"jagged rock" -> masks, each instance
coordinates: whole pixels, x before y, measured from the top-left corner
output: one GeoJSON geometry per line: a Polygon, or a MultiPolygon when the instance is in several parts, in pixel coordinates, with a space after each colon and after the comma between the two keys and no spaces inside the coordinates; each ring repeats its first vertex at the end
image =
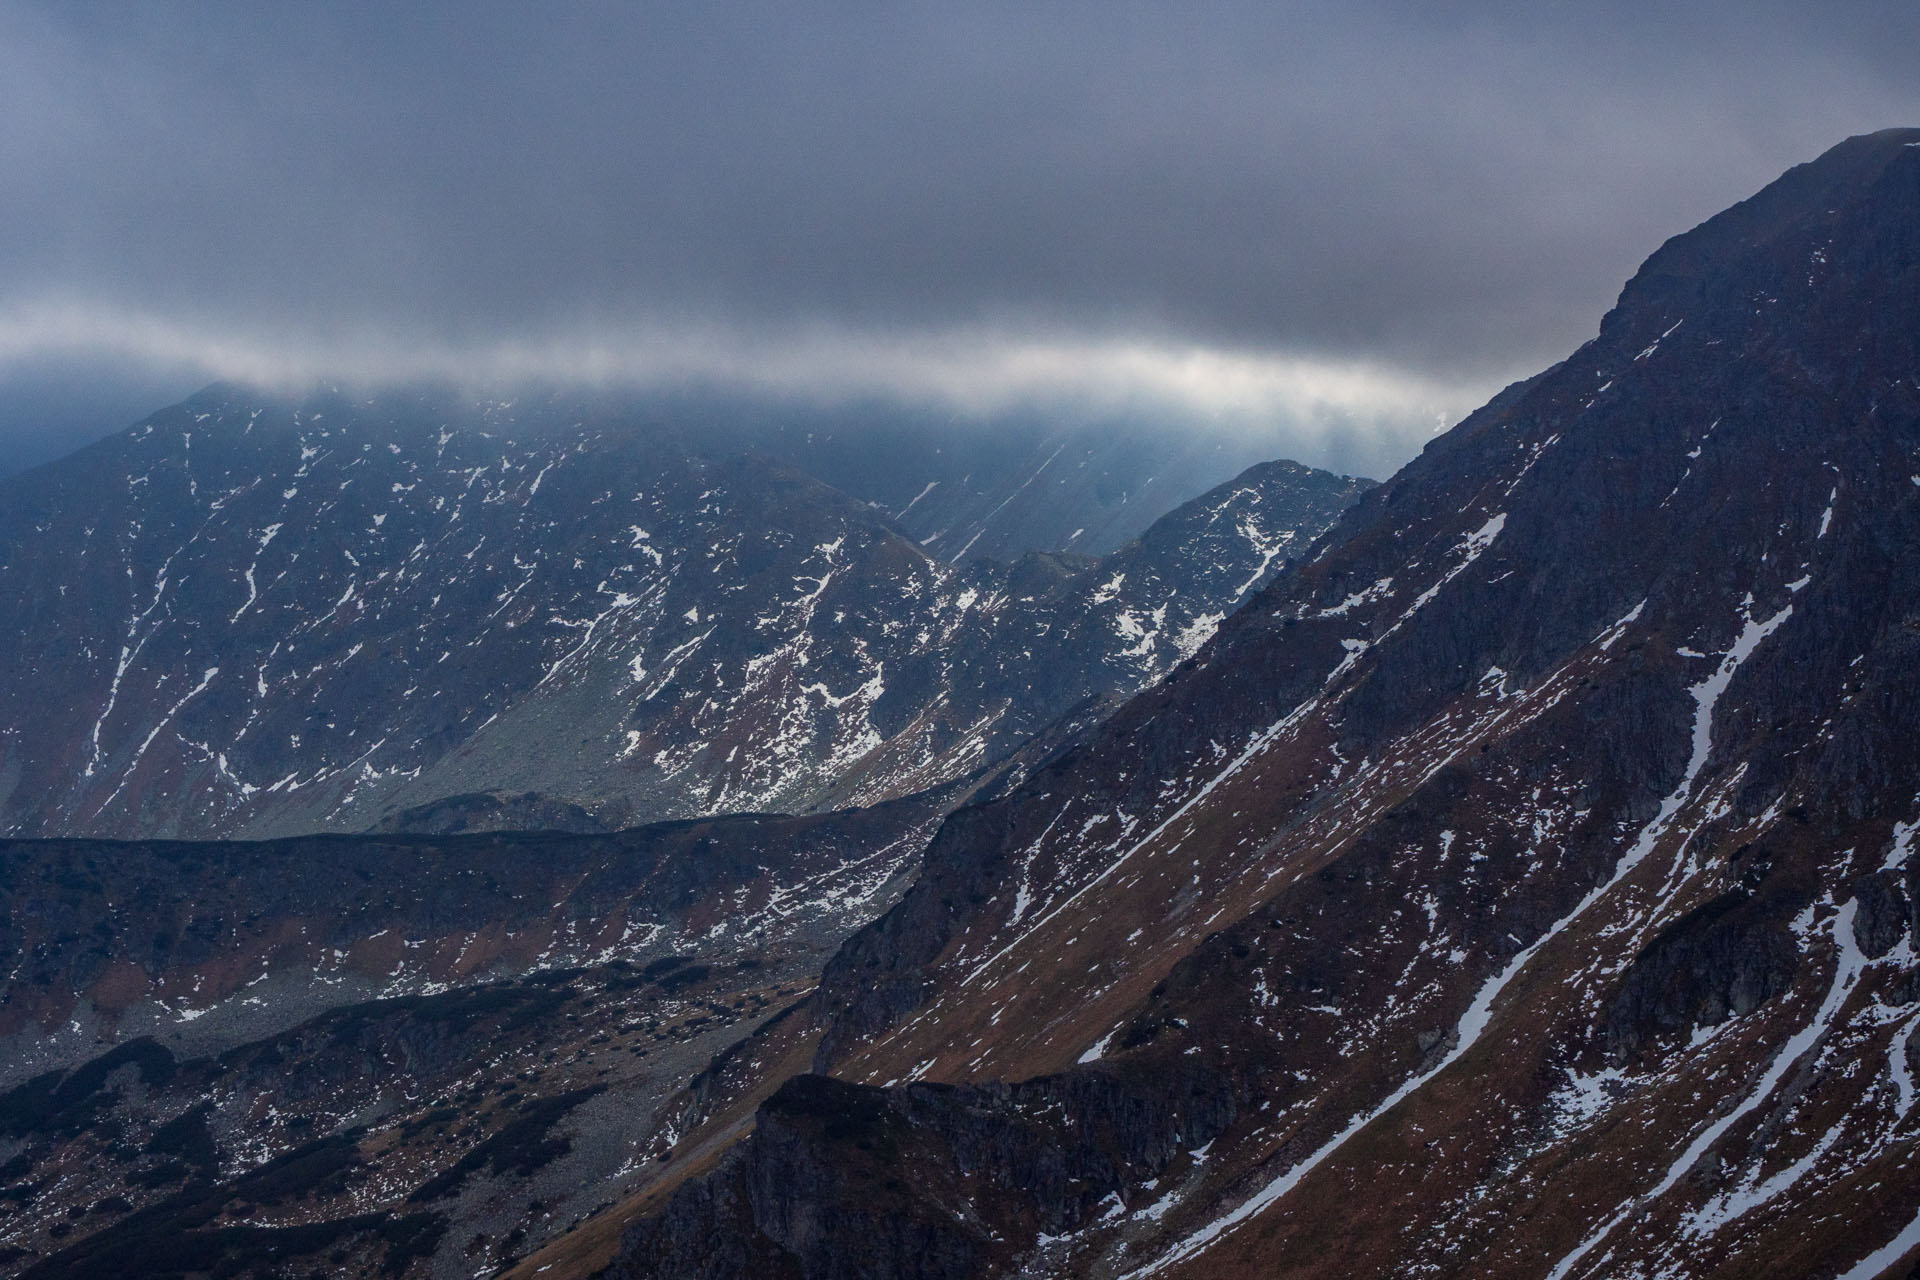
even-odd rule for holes
{"type": "Polygon", "coordinates": [[[1742,892],[1723,894],[1665,928],[1635,956],[1615,990],[1604,1018],[1604,1044],[1610,1056],[1624,1062],[1658,1036],[1715,1026],[1729,1018],[1745,1015],[1789,989],[1800,966],[1800,953],[1784,922],[1795,913],[1779,901],[1758,902],[1742,892]]]}
{"type": "Polygon", "coordinates": [[[1893,949],[1906,936],[1910,906],[1894,872],[1883,871],[1855,880],[1852,893],[1858,905],[1852,932],[1857,944],[1866,956],[1877,959],[1893,949]]]}
{"type": "Polygon", "coordinates": [[[749,816],[660,824],[594,837],[539,832],[460,835],[319,836],[259,843],[0,841],[0,951],[13,975],[0,992],[0,1034],[10,1050],[0,1065],[0,1085],[98,1054],[100,1042],[148,1033],[197,1052],[220,1051],[338,1006],[381,996],[403,996],[572,964],[667,957],[771,946],[824,951],[902,892],[942,803],[925,797],[859,811],[802,817],[749,816]]]}
{"type": "Polygon", "coordinates": [[[871,1275],[963,1280],[1001,1269],[1039,1234],[1066,1234],[1097,1219],[1123,1190],[1159,1176],[1187,1152],[1212,1140],[1236,1115],[1230,1083],[1202,1066],[1142,1079],[1137,1073],[1098,1071],[981,1089],[918,1083],[887,1091],[810,1075],[792,1078],[758,1111],[754,1133],[714,1176],[677,1191],[663,1212],[629,1230],[611,1276],[627,1278],[789,1275],[806,1280],[850,1280],[871,1275]]]}
{"type": "Polygon", "coordinates": [[[371,828],[375,833],[410,833],[444,835],[494,831],[556,831],[574,834],[604,834],[613,829],[605,821],[578,805],[532,793],[513,794],[486,792],[448,797],[387,815],[371,828]]]}

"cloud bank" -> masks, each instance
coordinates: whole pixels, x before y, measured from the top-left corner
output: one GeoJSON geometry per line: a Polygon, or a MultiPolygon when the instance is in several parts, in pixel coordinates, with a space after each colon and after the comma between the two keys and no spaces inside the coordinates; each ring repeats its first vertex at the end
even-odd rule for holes
{"type": "Polygon", "coordinates": [[[420,374],[728,381],[811,396],[879,394],[972,406],[1051,397],[1088,405],[1149,400],[1191,424],[1269,414],[1306,424],[1344,414],[1405,455],[1438,414],[1570,351],[1651,248],[1850,133],[1920,120],[1920,9],[1901,3],[1516,5],[1240,4],[531,6],[497,3],[101,6],[65,1],[0,5],[0,405],[0,455],[8,448],[7,376],[49,362],[95,361],[98,384],[200,376],[373,378],[420,374]]]}
{"type": "Polygon", "coordinates": [[[36,367],[47,360],[173,370],[194,381],[224,377],[287,392],[334,380],[373,386],[430,382],[499,388],[534,383],[620,388],[738,391],[820,405],[889,400],[981,417],[1053,407],[1077,415],[1155,416],[1193,429],[1291,434],[1304,454],[1324,455],[1337,438],[1342,461],[1390,464],[1485,399],[1492,388],[1477,380],[1450,380],[1352,358],[1308,357],[1117,337],[1061,337],[984,327],[941,333],[862,333],[816,326],[803,333],[752,335],[737,328],[632,330],[608,327],[544,337],[460,344],[339,340],[327,344],[248,333],[209,331],[150,314],[68,303],[0,311],[0,363],[36,367]],[[1372,438],[1355,459],[1352,436],[1372,438]]]}

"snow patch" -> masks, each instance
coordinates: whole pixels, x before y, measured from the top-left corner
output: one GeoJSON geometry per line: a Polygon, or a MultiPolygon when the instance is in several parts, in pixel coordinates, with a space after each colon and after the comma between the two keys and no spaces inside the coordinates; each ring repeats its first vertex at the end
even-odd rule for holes
{"type": "Polygon", "coordinates": [[[1098,1060],[1103,1057],[1109,1045],[1118,1033],[1118,1027],[1109,1032],[1079,1056],[1076,1061],[1080,1064],[1087,1064],[1098,1060]]]}

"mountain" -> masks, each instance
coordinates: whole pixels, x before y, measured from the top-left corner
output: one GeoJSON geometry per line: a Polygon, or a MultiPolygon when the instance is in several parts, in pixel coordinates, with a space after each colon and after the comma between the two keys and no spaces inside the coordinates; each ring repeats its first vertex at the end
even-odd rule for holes
{"type": "Polygon", "coordinates": [[[0,627],[14,659],[0,672],[0,830],[19,836],[258,838],[452,819],[430,810],[456,796],[530,796],[521,809],[606,828],[728,812],[820,810],[880,802],[943,785],[995,762],[1079,704],[1152,681],[1194,650],[1225,614],[1331,522],[1367,484],[1285,463],[1259,465],[1187,504],[1099,561],[1064,553],[950,563],[925,552],[894,515],[737,444],[806,452],[782,433],[653,424],[620,405],[550,396],[487,404],[423,392],[281,401],[220,385],[70,458],[0,485],[0,627]]]}
{"type": "MultiPolygon", "coordinates": [[[[16,841],[0,849],[10,1037],[0,1098],[0,1251],[23,1275],[407,1273],[560,1277],[1904,1276],[1920,1261],[1920,129],[1853,139],[1655,252],[1602,322],[1598,336],[1555,368],[1511,388],[1367,494],[1298,556],[1238,531],[1274,477],[1244,483],[1167,519],[1099,564],[1040,554],[978,569],[933,561],[888,516],[763,458],[672,453],[687,563],[783,600],[811,573],[809,620],[842,611],[856,550],[968,590],[979,572],[1043,639],[1082,625],[1135,644],[1152,635],[1172,670],[1115,711],[1100,699],[946,788],[847,813],[706,818],[618,833],[401,834],[605,816],[544,784],[477,781],[448,771],[415,799],[395,787],[368,818],[397,829],[254,843],[16,841]],[[1230,603],[1176,615],[1162,577],[1203,565],[1230,603]],[[792,488],[814,497],[764,562],[741,552],[792,488]]],[[[177,573],[204,545],[171,525],[131,576],[164,588],[106,689],[149,653],[184,653],[188,675],[237,575],[242,622],[370,514],[333,515],[361,480],[302,510],[303,560],[177,573]]],[[[605,579],[558,531],[537,467],[461,515],[461,535],[505,538],[530,506],[520,570],[605,579]]],[[[524,666],[554,687],[627,652],[610,620],[524,666]]],[[[834,632],[739,626],[741,671],[796,635],[807,673],[859,651],[834,632]]],[[[78,481],[8,490],[43,537],[84,509],[78,481]]],[[[122,618],[127,568],[79,577],[71,618],[122,618]]],[[[24,635],[63,631],[52,575],[12,598],[24,635]]],[[[207,544],[259,545],[211,473],[207,544]]],[[[349,539],[353,612],[400,573],[349,539]]],[[[211,679],[170,718],[137,725],[141,753],[189,731],[211,679]]],[[[534,729],[592,710],[591,698],[518,714],[529,756],[553,749],[534,729]]],[[[73,671],[53,637],[18,651],[30,673],[73,671]]],[[[587,445],[586,508],[619,451],[587,445]]],[[[406,699],[358,687],[339,706],[405,710],[406,699]]],[[[819,801],[869,785],[859,768],[833,770],[819,801]]],[[[1058,674],[965,651],[971,670],[1058,674]]],[[[376,483],[421,486],[418,510],[452,496],[375,468],[376,483]]],[[[518,578],[455,598],[464,618],[518,578]]],[[[410,677],[396,642],[382,658],[395,692],[410,677]]]]}
{"type": "Polygon", "coordinates": [[[689,1149],[732,1143],[708,1170],[662,1172],[639,1195],[535,1255],[514,1274],[705,1277],[1739,1276],[1904,1276],[1920,1251],[1920,954],[1920,749],[1920,130],[1853,138],[1654,253],[1587,344],[1558,366],[1501,394],[1371,493],[1187,662],[1013,789],[948,816],[904,899],[838,951],[807,1010],[750,1040],[749,1058],[812,1056],[814,1069],[758,1101],[753,1072],[722,1073],[689,1149]]]}

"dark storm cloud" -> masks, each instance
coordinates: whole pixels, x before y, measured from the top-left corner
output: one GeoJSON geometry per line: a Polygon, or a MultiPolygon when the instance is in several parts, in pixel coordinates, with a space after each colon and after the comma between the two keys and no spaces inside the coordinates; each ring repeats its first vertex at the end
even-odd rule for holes
{"type": "Polygon", "coordinates": [[[553,373],[560,376],[771,378],[775,387],[992,392],[1097,395],[1102,385],[1150,389],[1206,415],[1243,400],[1256,413],[1333,386],[1331,405],[1411,440],[1410,414],[1457,410],[1492,382],[1553,360],[1590,333],[1624,276],[1658,243],[1852,132],[1920,121],[1920,11],[1910,4],[1812,6],[1362,6],[702,5],[76,5],[0,9],[0,356],[74,353],[250,376],[553,373]]]}

